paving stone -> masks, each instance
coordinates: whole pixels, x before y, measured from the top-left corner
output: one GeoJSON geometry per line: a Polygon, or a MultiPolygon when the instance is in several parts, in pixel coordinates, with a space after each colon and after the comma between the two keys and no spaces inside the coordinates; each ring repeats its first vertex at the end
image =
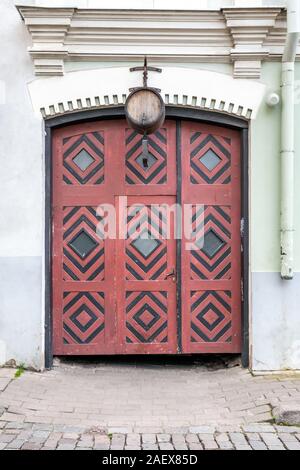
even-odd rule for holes
{"type": "Polygon", "coordinates": [[[127,434],[132,433],[132,428],[130,427],[109,427],[107,431],[108,434],[127,434]]]}
{"type": "Polygon", "coordinates": [[[281,442],[278,437],[277,435],[269,433],[261,433],[260,435],[262,439],[266,444],[268,446],[281,446],[281,442]]]}
{"type": "Polygon", "coordinates": [[[227,442],[229,441],[229,437],[227,433],[220,433],[215,435],[215,439],[218,443],[223,442],[227,442]]]}
{"type": "Polygon", "coordinates": [[[300,450],[300,442],[292,442],[286,441],[284,444],[287,449],[290,450],[300,450]]]}
{"type": "Polygon", "coordinates": [[[173,443],[174,449],[177,450],[188,450],[188,445],[185,443],[173,443]]]}
{"type": "Polygon", "coordinates": [[[202,433],[200,434],[199,432],[198,437],[201,441],[204,440],[210,440],[208,441],[214,440],[214,433],[212,434],[202,434],[202,433]]]}
{"type": "Polygon", "coordinates": [[[142,438],[143,448],[145,443],[145,445],[151,444],[155,444],[156,442],[156,435],[154,434],[142,434],[142,438]]]}
{"type": "Polygon", "coordinates": [[[218,444],[214,441],[202,441],[202,443],[204,447],[205,450],[214,450],[219,448],[218,444]]]}
{"type": "Polygon", "coordinates": [[[257,433],[246,433],[245,435],[247,439],[247,440],[256,441],[261,441],[261,438],[259,434],[257,433]]]}
{"type": "Polygon", "coordinates": [[[283,423],[289,426],[293,426],[300,425],[300,403],[286,402],[288,403],[281,403],[273,409],[273,417],[276,423],[279,424],[283,423]]]}
{"type": "Polygon", "coordinates": [[[42,446],[41,444],[29,442],[27,442],[22,446],[22,450],[39,450],[42,446]]]}
{"type": "Polygon", "coordinates": [[[57,450],[74,450],[75,448],[75,444],[71,445],[73,444],[59,444],[57,448],[57,450]]]}
{"type": "Polygon", "coordinates": [[[179,444],[183,443],[184,445],[186,441],[185,439],[185,436],[182,434],[172,434],[171,437],[171,441],[174,443],[179,444]]]}
{"type": "Polygon", "coordinates": [[[52,450],[56,450],[57,446],[57,443],[52,443],[54,444],[48,443],[49,444],[44,443],[42,449],[52,450]]]}
{"type": "Polygon", "coordinates": [[[162,450],[174,450],[174,449],[173,445],[169,442],[159,442],[159,449],[162,450]]]}
{"type": "Polygon", "coordinates": [[[158,450],[159,448],[158,449],[158,444],[154,444],[154,443],[152,444],[143,444],[142,447],[143,450],[158,450]]]}
{"type": "Polygon", "coordinates": [[[215,427],[209,426],[193,426],[189,427],[189,433],[204,434],[213,434],[215,431],[215,427]]]}
{"type": "Polygon", "coordinates": [[[203,447],[201,443],[192,443],[190,444],[189,445],[189,449],[192,450],[203,450],[203,447]]]}
{"type": "Polygon", "coordinates": [[[26,441],[24,440],[16,439],[7,444],[6,449],[21,449],[22,445],[25,444],[26,441]]]}
{"type": "MultiPolygon", "coordinates": [[[[164,426],[163,432],[165,433],[168,434],[176,434],[178,433],[183,434],[187,434],[189,431],[189,426],[164,426]]],[[[162,432],[160,429],[158,432],[157,430],[157,434],[162,432]]],[[[175,413],[176,415],[176,412],[175,413]]]]}
{"type": "Polygon", "coordinates": [[[157,434],[162,432],[162,431],[161,427],[157,426],[134,426],[133,432],[135,433],[142,434],[157,434]]]}
{"type": "Polygon", "coordinates": [[[186,442],[190,444],[193,443],[199,443],[199,439],[197,434],[193,434],[189,433],[191,434],[187,434],[185,437],[186,442]]]}
{"type": "Polygon", "coordinates": [[[106,435],[96,435],[95,434],[94,439],[95,444],[109,444],[110,442],[110,440],[108,436],[106,435]]]}
{"type": "Polygon", "coordinates": [[[12,413],[6,412],[5,412],[0,416],[0,420],[2,421],[13,422],[20,422],[24,421],[25,417],[24,415],[12,413]]]}
{"type": "Polygon", "coordinates": [[[242,430],[247,433],[255,433],[266,432],[275,433],[276,431],[276,430],[273,426],[266,424],[251,424],[247,425],[243,425],[242,427],[242,430]]]}
{"type": "Polygon", "coordinates": [[[128,446],[135,445],[139,445],[141,442],[141,438],[140,434],[134,433],[129,433],[131,434],[127,434],[126,439],[126,445],[128,446]]]}
{"type": "Polygon", "coordinates": [[[268,450],[281,450],[281,451],[286,449],[282,446],[268,446],[268,450]]]}
{"type": "Polygon", "coordinates": [[[76,445],[77,441],[77,439],[71,439],[63,438],[59,441],[59,445],[76,445]]]}
{"type": "Polygon", "coordinates": [[[111,446],[116,447],[114,446],[120,447],[124,447],[125,443],[125,435],[123,434],[116,434],[112,436],[111,442],[111,446]]]}
{"type": "Polygon", "coordinates": [[[80,436],[78,433],[71,433],[65,432],[67,433],[63,433],[63,438],[68,439],[73,439],[78,440],[80,436]]]}
{"type": "Polygon", "coordinates": [[[267,450],[267,446],[262,441],[254,440],[251,441],[251,440],[250,439],[249,444],[253,450],[267,450]]]}
{"type": "Polygon", "coordinates": [[[0,443],[8,443],[15,439],[15,435],[13,434],[3,433],[1,434],[0,435],[0,443]]]}
{"type": "Polygon", "coordinates": [[[236,446],[235,444],[235,449],[238,450],[242,451],[245,450],[252,450],[252,448],[248,445],[237,444],[236,446]]]}
{"type": "Polygon", "coordinates": [[[279,439],[283,442],[298,442],[296,435],[292,434],[285,433],[282,433],[278,434],[279,439]]]}
{"type": "Polygon", "coordinates": [[[17,429],[9,429],[5,428],[4,433],[6,433],[16,436],[20,434],[21,430],[17,429]]]}
{"type": "Polygon", "coordinates": [[[92,448],[92,447],[94,443],[92,440],[87,441],[85,440],[83,441],[78,441],[76,445],[78,447],[88,447],[92,448]]]}
{"type": "Polygon", "coordinates": [[[293,426],[275,426],[277,432],[282,434],[285,433],[290,434],[295,433],[299,433],[299,429],[300,429],[297,425],[297,427],[293,426]]]}
{"type": "Polygon", "coordinates": [[[94,450],[108,450],[110,446],[110,444],[108,443],[95,443],[93,447],[94,450]]]}
{"type": "Polygon", "coordinates": [[[230,438],[232,442],[235,446],[240,445],[247,445],[247,441],[244,434],[240,433],[229,433],[230,438]]]}
{"type": "Polygon", "coordinates": [[[166,433],[161,433],[156,435],[158,443],[169,443],[171,439],[171,435],[166,433]]]}
{"type": "MultiPolygon", "coordinates": [[[[37,424],[33,424],[32,427],[33,430],[36,431],[49,431],[49,432],[53,431],[53,425],[43,423],[39,423],[37,424]]],[[[29,423],[23,423],[23,425],[27,426],[27,427],[32,426],[29,423]]]]}
{"type": "Polygon", "coordinates": [[[0,392],[4,391],[11,381],[11,379],[10,378],[0,377],[0,392]]]}
{"type": "Polygon", "coordinates": [[[16,422],[12,421],[14,422],[7,422],[5,426],[5,429],[16,429],[20,430],[31,429],[31,425],[28,423],[20,422],[16,422]]]}
{"type": "Polygon", "coordinates": [[[169,367],[143,364],[138,367],[104,363],[94,367],[61,365],[50,371],[38,374],[25,371],[22,380],[12,381],[1,395],[0,414],[3,410],[0,422],[0,442],[3,448],[9,443],[1,441],[3,429],[12,436],[3,440],[26,440],[26,445],[44,448],[54,448],[58,445],[73,445],[79,439],[75,449],[108,448],[110,441],[103,431],[113,430],[113,439],[111,443],[113,448],[135,447],[141,445],[138,434],[152,435],[151,439],[143,438],[144,446],[174,445],[169,439],[172,434],[175,446],[216,448],[249,447],[262,447],[268,442],[267,447],[281,447],[287,443],[291,446],[300,443],[299,427],[274,426],[263,421],[270,418],[269,403],[276,406],[288,399],[300,401],[300,379],[281,377],[253,377],[249,372],[239,368],[208,370],[205,365],[191,367],[183,365],[169,367]],[[261,441],[260,433],[274,436],[261,441]],[[165,394],[157,392],[163,389],[165,394]]]}

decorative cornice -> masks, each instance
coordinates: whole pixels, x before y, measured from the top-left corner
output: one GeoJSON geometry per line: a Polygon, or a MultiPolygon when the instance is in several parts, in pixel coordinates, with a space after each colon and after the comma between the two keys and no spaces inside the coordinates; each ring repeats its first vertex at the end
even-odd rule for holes
{"type": "Polygon", "coordinates": [[[265,42],[270,32],[275,26],[276,20],[281,11],[279,8],[262,8],[258,9],[248,8],[231,8],[229,9],[223,9],[223,13],[226,20],[226,24],[230,31],[233,41],[234,46],[230,53],[234,66],[234,77],[239,78],[260,78],[261,61],[266,60],[271,51],[265,46],[265,42]]]}
{"type": "Polygon", "coordinates": [[[188,11],[153,10],[113,10],[66,8],[49,8],[18,6],[19,11],[32,37],[32,46],[28,49],[34,61],[35,75],[63,75],[65,61],[126,60],[136,60],[147,54],[155,60],[167,62],[214,62],[234,64],[234,78],[259,78],[262,60],[276,60],[282,55],[285,41],[286,17],[284,10],[272,7],[240,8],[226,8],[222,10],[188,11]]]}

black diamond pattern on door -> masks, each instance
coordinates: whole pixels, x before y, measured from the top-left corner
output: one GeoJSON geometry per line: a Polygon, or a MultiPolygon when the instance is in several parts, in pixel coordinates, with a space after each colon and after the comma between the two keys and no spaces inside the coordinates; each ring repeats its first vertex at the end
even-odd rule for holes
{"type": "Polygon", "coordinates": [[[78,234],[69,242],[69,246],[83,259],[90,254],[93,249],[97,246],[97,242],[87,234],[85,230],[83,230],[78,234]]]}
{"type": "Polygon", "coordinates": [[[209,149],[200,159],[200,162],[210,171],[211,171],[222,161],[216,154],[213,150],[209,149]]]}
{"type": "Polygon", "coordinates": [[[79,169],[83,172],[95,161],[91,156],[86,150],[82,149],[76,156],[77,157],[73,158],[73,162],[77,165],[79,169]]]}
{"type": "Polygon", "coordinates": [[[231,180],[230,172],[231,172],[231,140],[220,136],[214,136],[198,132],[196,132],[191,135],[190,144],[190,180],[192,184],[211,184],[215,183],[220,184],[228,184],[231,180]]]}
{"type": "Polygon", "coordinates": [[[91,185],[104,183],[104,138],[102,132],[91,132],[63,139],[63,180],[65,184],[72,185],[83,185],[87,184],[91,185]]]}
{"type": "Polygon", "coordinates": [[[100,231],[99,218],[96,212],[96,208],[90,207],[64,207],[63,230],[63,260],[64,280],[97,281],[104,279],[104,238],[100,231]]]}
{"type": "Polygon", "coordinates": [[[167,241],[165,236],[166,232],[166,224],[167,220],[166,207],[154,205],[150,206],[145,206],[140,209],[137,206],[129,207],[127,217],[127,238],[125,242],[126,250],[125,249],[126,259],[126,280],[151,280],[162,279],[167,265],[167,241]]]}
{"type": "Polygon", "coordinates": [[[79,344],[88,344],[96,341],[103,340],[105,322],[104,315],[104,292],[64,292],[63,309],[63,336],[64,344],[70,344],[74,343],[79,344]]]}
{"type": "Polygon", "coordinates": [[[167,292],[130,292],[132,291],[126,293],[126,343],[164,343],[168,341],[168,337],[167,292]]]}
{"type": "Polygon", "coordinates": [[[230,208],[226,206],[204,206],[204,212],[195,205],[192,209],[192,226],[194,231],[197,226],[198,233],[196,241],[190,253],[190,267],[191,279],[198,280],[218,280],[231,278],[231,225],[230,208]],[[197,218],[200,221],[197,223],[197,218]]]}
{"type": "Polygon", "coordinates": [[[151,239],[151,235],[148,231],[143,234],[146,238],[141,237],[134,240],[131,244],[135,248],[137,249],[140,254],[145,258],[143,259],[147,259],[160,244],[159,240],[151,239]]]}
{"type": "Polygon", "coordinates": [[[162,128],[155,132],[155,133],[148,137],[148,158],[143,157],[143,148],[142,144],[143,136],[130,129],[126,129],[126,183],[131,185],[142,184],[163,184],[167,182],[167,130],[162,128]]]}
{"type": "Polygon", "coordinates": [[[210,229],[205,233],[203,246],[202,251],[211,259],[215,256],[217,252],[221,249],[225,242],[216,234],[214,230],[210,229]]]}
{"type": "Polygon", "coordinates": [[[191,291],[191,342],[231,342],[232,338],[231,303],[231,291],[191,291]]]}

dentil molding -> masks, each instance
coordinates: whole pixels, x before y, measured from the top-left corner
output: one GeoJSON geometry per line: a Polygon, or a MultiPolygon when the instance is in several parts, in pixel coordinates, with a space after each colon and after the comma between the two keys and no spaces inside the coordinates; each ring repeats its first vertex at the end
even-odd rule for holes
{"type": "MultiPolygon", "coordinates": [[[[190,107],[229,114],[247,119],[255,119],[266,90],[265,84],[250,80],[236,80],[229,75],[204,70],[179,67],[165,66],[161,74],[149,74],[148,85],[160,88],[162,97],[166,105],[190,107]]],[[[37,78],[28,85],[29,92],[36,115],[47,119],[57,115],[102,107],[124,105],[130,88],[140,86],[140,74],[130,73],[128,67],[122,67],[107,67],[99,69],[70,72],[62,77],[37,78]]]]}
{"type": "Polygon", "coordinates": [[[282,55],[286,37],[286,11],[280,7],[227,8],[213,11],[209,10],[202,11],[132,10],[115,10],[68,8],[48,8],[24,6],[20,5],[18,9],[32,38],[32,44],[29,51],[34,63],[35,74],[40,76],[63,75],[65,61],[81,62],[86,61],[125,61],[139,59],[146,55],[161,62],[193,62],[234,63],[233,74],[235,78],[259,79],[262,60],[279,60],[282,55]]]}

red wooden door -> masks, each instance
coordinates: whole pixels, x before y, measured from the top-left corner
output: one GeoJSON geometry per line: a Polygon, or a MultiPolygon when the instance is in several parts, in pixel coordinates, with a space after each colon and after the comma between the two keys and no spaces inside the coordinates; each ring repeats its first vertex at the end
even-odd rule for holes
{"type": "Polygon", "coordinates": [[[175,134],[175,123],[170,122],[149,138],[149,157],[146,163],[142,157],[142,137],[129,128],[124,120],[82,124],[56,130],[53,139],[53,308],[54,355],[133,353],[176,353],[176,284],[173,278],[167,276],[168,272],[176,269],[175,238],[164,239],[163,233],[166,229],[166,214],[160,205],[175,202],[176,189],[175,134]],[[124,226],[129,235],[127,239],[98,237],[106,229],[102,222],[103,214],[98,207],[102,205],[112,205],[117,213],[117,229],[121,229],[118,222],[120,217],[125,218],[124,226]],[[149,218],[137,211],[133,218],[134,204],[143,204],[146,212],[152,205],[158,216],[149,218]],[[139,228],[132,232],[132,224],[142,227],[144,232],[139,234],[139,228]],[[145,231],[150,231],[152,237],[145,240],[145,231]],[[128,198],[121,210],[124,196],[128,198]]]}
{"type": "Polygon", "coordinates": [[[191,122],[181,122],[181,139],[176,143],[176,125],[174,121],[166,121],[163,127],[149,138],[149,154],[146,160],[142,157],[142,137],[129,128],[124,120],[80,124],[56,130],[53,139],[53,190],[52,194],[53,216],[53,334],[54,355],[95,354],[166,354],[198,352],[238,352],[240,348],[240,152],[238,132],[191,122]],[[190,241],[186,236],[181,243],[181,255],[174,228],[175,221],[173,208],[178,194],[182,194],[182,204],[190,204],[190,220],[197,233],[202,233],[200,224],[204,224],[204,236],[192,250],[185,247],[190,241]],[[116,237],[105,238],[107,206],[116,210],[116,237]],[[176,283],[176,259],[181,256],[181,284],[176,283]],[[176,144],[182,151],[177,153],[182,172],[177,179],[176,144]],[[181,292],[181,313],[177,308],[181,292]]]}
{"type": "Polygon", "coordinates": [[[182,203],[190,205],[190,221],[194,234],[194,243],[190,246],[188,237],[183,237],[182,244],[182,347],[185,353],[241,352],[241,271],[240,208],[241,204],[240,187],[240,140],[238,131],[198,123],[184,122],[182,126],[182,203]]]}

